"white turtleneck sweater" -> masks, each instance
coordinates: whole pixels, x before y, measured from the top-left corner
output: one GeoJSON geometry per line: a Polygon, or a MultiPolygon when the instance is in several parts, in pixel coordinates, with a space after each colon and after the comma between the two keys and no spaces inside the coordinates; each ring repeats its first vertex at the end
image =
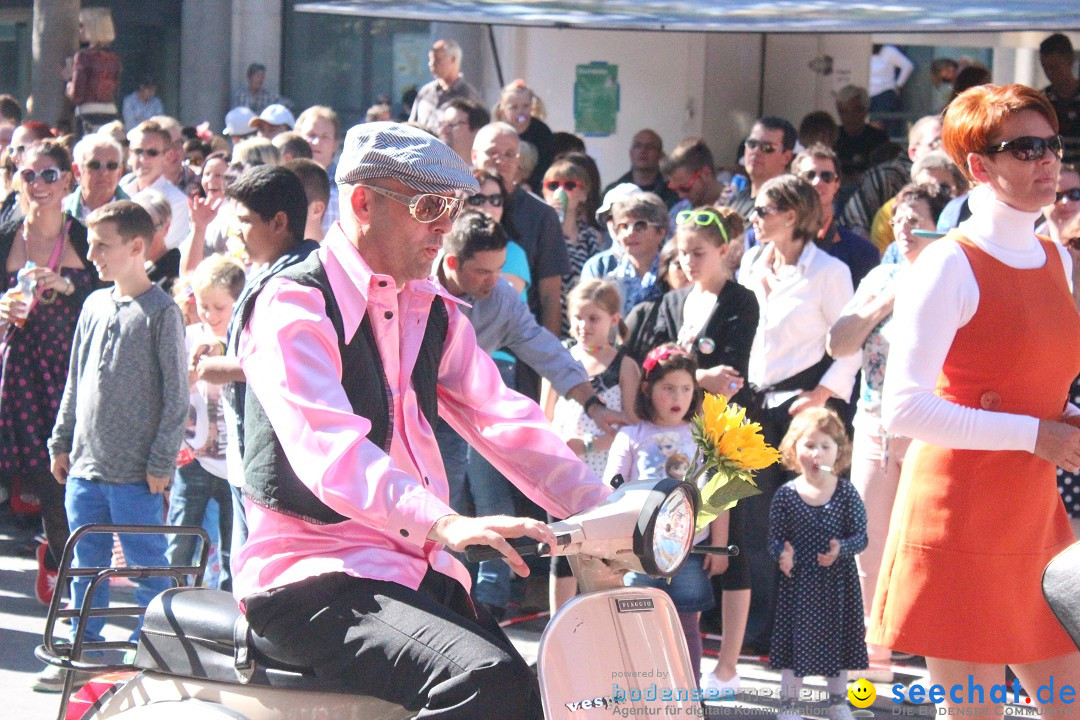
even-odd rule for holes
{"type": "MultiPolygon", "coordinates": [[[[890,336],[891,343],[883,390],[882,418],[888,432],[926,441],[935,445],[960,449],[1034,451],[1039,422],[1035,417],[963,407],[938,397],[934,392],[945,359],[958,330],[969,322],[978,308],[980,290],[971,267],[958,242],[944,238],[929,245],[899,282],[890,336]]],[[[969,203],[973,216],[958,226],[958,232],[1003,264],[1018,269],[1041,268],[1048,258],[1033,231],[1039,213],[1019,211],[999,201],[988,187],[980,186],[970,192],[969,203]]],[[[1065,248],[1057,245],[1067,281],[1071,284],[1071,259],[1065,248]]],[[[1067,416],[1080,413],[1075,406],[1068,406],[1067,416]]]]}

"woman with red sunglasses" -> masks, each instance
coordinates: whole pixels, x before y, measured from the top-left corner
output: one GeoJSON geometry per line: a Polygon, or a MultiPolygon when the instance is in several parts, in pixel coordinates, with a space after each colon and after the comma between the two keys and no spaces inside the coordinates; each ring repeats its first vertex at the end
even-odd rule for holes
{"type": "Polygon", "coordinates": [[[0,478],[18,480],[22,488],[39,498],[47,543],[37,547],[38,569],[37,598],[45,604],[51,600],[58,562],[68,537],[63,488],[52,478],[46,442],[52,432],[65,384],[72,340],[83,301],[99,284],[93,265],[88,261],[87,229],[61,209],[72,178],[70,156],[58,142],[42,141],[28,147],[16,177],[25,218],[0,226],[0,261],[4,262],[5,292],[0,298],[0,478]],[[29,297],[16,290],[18,275],[29,259],[37,265],[28,274],[35,284],[29,297]]]}
{"type": "MultiPolygon", "coordinates": [[[[1038,687],[1080,678],[1080,652],[1053,615],[1041,592],[1041,575],[1048,561],[1075,540],[1056,485],[1056,468],[1075,473],[1080,467],[1080,409],[1068,402],[1069,386],[1080,371],[1080,318],[1070,290],[1071,258],[1063,247],[1032,232],[1041,209],[1055,200],[1062,149],[1056,114],[1042,93],[1021,85],[971,87],[951,102],[943,117],[945,151],[976,185],[968,197],[973,216],[922,252],[898,292],[892,322],[890,355],[884,383],[882,415],[886,431],[914,438],[904,461],[872,611],[868,642],[925,657],[932,684],[945,686],[944,708],[952,713],[958,701],[948,688],[1000,685],[1007,663],[1039,706],[1066,715],[1070,709],[1062,697],[1033,692],[1038,687]]],[[[967,713],[1002,714],[1003,704],[982,693],[957,709],[967,713]]]]}
{"type": "MultiPolygon", "coordinates": [[[[559,213],[570,262],[570,271],[563,276],[561,293],[564,308],[568,292],[579,282],[582,268],[588,259],[603,249],[603,237],[599,229],[593,224],[594,220],[588,212],[587,201],[590,189],[588,174],[581,166],[566,158],[561,158],[553,163],[544,174],[542,189],[544,200],[559,213]]],[[[561,337],[569,338],[569,320],[563,315],[561,337]]]]}

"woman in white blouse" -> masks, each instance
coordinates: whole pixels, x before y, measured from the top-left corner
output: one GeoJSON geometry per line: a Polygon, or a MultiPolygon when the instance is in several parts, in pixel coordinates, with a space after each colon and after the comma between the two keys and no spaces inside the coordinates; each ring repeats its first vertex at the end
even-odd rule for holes
{"type": "MultiPolygon", "coordinates": [[[[750,353],[748,379],[756,391],[758,407],[750,412],[761,425],[767,442],[778,447],[794,415],[806,409],[831,403],[842,410],[851,393],[861,361],[861,352],[834,361],[826,353],[826,336],[853,294],[850,270],[814,244],[823,219],[819,196],[810,183],[793,175],[783,175],[763,184],[750,217],[760,244],[746,253],[740,269],[739,282],[755,293],[761,315],[750,353]]],[[[784,479],[784,469],[774,466],[759,473],[758,482],[764,493],[746,501],[747,522],[744,543],[750,564],[752,579],[751,615],[747,630],[748,644],[768,649],[777,568],[767,552],[768,507],[774,492],[784,479]]]]}
{"type": "Polygon", "coordinates": [[[1036,237],[1033,230],[1041,208],[1054,200],[1062,148],[1055,111],[1041,93],[1021,85],[973,87],[956,98],[945,111],[943,141],[947,153],[977,186],[968,196],[972,216],[921,254],[898,289],[882,410],[886,431],[914,438],[904,464],[871,616],[869,642],[926,657],[932,683],[945,687],[944,705],[951,708],[963,700],[962,711],[1001,715],[1003,705],[987,691],[971,698],[948,693],[953,686],[989,688],[1004,681],[1004,665],[1009,663],[1034,703],[1066,715],[1071,709],[1058,694],[1034,693],[1040,686],[1075,682],[1080,676],[1080,653],[1053,616],[1040,591],[1041,573],[1048,560],[1073,541],[1068,519],[1056,487],[1055,466],[1074,473],[1080,465],[1080,410],[1067,402],[1068,387],[1080,370],[1080,320],[1070,292],[1071,262],[1063,246],[1036,237]]]}

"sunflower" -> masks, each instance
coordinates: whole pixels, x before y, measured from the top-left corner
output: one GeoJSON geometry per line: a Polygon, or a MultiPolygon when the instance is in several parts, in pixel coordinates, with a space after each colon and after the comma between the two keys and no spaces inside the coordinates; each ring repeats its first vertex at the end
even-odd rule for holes
{"type": "Polygon", "coordinates": [[[780,454],[763,440],[760,424],[747,421],[745,408],[730,403],[722,396],[706,393],[701,412],[692,422],[694,439],[698,447],[692,468],[686,477],[693,483],[704,473],[712,471],[713,475],[701,489],[702,506],[697,519],[697,529],[701,530],[721,513],[733,507],[739,500],[761,493],[753,479],[753,473],[771,465],[780,459],[780,454]]]}

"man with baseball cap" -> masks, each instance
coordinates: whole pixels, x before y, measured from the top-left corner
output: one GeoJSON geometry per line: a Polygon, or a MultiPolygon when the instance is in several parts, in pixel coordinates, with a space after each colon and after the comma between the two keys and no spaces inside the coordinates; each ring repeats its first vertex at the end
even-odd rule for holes
{"type": "Polygon", "coordinates": [[[248,106],[238,106],[229,111],[225,117],[225,127],[222,133],[229,137],[233,146],[254,135],[255,130],[252,126],[252,122],[257,116],[248,106]]]}
{"type": "Polygon", "coordinates": [[[283,105],[275,103],[267,106],[258,116],[251,119],[250,126],[257,132],[259,137],[271,140],[278,134],[291,130],[295,124],[295,118],[289,109],[283,105]]]}
{"type": "Polygon", "coordinates": [[[376,696],[432,718],[539,718],[542,710],[530,671],[492,618],[469,601],[469,574],[449,553],[476,544],[497,548],[517,574],[527,575],[527,566],[505,539],[525,536],[554,543],[552,532],[538,521],[503,516],[472,518],[456,514],[448,505],[448,484],[433,430],[440,416],[535,501],[559,517],[593,506],[610,492],[551,430],[536,404],[506,388],[455,299],[429,273],[466,193],[478,190],[469,168],[449,147],[420,129],[381,121],[356,126],[347,133],[337,170],[341,216],[316,253],[272,278],[254,298],[250,319],[242,331],[238,356],[247,380],[244,461],[249,540],[234,557],[235,591],[262,654],[293,668],[302,667],[343,691],[376,696]]]}

